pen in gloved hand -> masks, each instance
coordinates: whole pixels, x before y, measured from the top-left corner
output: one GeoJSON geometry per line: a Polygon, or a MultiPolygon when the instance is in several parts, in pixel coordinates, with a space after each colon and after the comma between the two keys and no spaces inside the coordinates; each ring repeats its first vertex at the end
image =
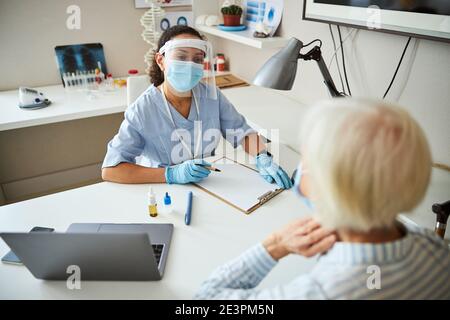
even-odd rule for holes
{"type": "Polygon", "coordinates": [[[203,164],[198,164],[198,165],[203,167],[208,170],[217,172],[221,172],[221,170],[211,166],[201,165],[203,164]]]}

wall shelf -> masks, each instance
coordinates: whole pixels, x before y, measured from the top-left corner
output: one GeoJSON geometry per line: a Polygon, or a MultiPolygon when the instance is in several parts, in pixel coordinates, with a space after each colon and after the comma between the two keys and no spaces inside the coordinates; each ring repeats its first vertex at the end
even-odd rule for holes
{"type": "Polygon", "coordinates": [[[289,39],[281,37],[257,38],[253,37],[250,30],[239,31],[233,32],[222,31],[216,27],[211,27],[203,25],[196,25],[196,29],[202,32],[236,42],[260,49],[275,48],[280,48],[286,45],[289,39]]]}

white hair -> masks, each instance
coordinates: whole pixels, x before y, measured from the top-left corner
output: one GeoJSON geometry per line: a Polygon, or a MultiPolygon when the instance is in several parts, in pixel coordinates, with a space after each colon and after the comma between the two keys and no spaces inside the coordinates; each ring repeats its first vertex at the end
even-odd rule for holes
{"type": "Polygon", "coordinates": [[[423,132],[415,120],[402,108],[379,101],[360,99],[338,98],[312,106],[303,119],[301,129],[301,149],[311,183],[311,198],[315,201],[318,220],[325,226],[333,228],[345,228],[357,231],[365,231],[393,226],[398,213],[410,211],[418,205],[423,198],[429,183],[431,171],[431,157],[429,147],[423,132]]]}

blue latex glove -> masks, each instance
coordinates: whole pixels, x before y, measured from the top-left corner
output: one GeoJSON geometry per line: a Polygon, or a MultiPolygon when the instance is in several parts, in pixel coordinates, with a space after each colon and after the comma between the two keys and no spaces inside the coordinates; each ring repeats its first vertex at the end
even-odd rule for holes
{"type": "Polygon", "coordinates": [[[260,174],[264,179],[270,183],[275,181],[277,185],[281,188],[288,189],[292,187],[292,181],[284,170],[279,166],[273,162],[273,158],[267,154],[263,153],[256,157],[256,165],[260,174]]]}
{"type": "Polygon", "coordinates": [[[205,178],[210,174],[209,170],[202,166],[211,166],[211,164],[201,159],[195,159],[193,160],[189,160],[182,163],[174,166],[166,167],[165,174],[166,182],[169,184],[184,184],[192,182],[198,182],[205,178]]]}

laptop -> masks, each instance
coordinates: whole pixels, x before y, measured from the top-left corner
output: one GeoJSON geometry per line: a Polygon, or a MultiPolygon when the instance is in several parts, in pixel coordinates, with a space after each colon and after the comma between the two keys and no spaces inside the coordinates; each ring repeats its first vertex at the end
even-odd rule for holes
{"type": "Polygon", "coordinates": [[[173,224],[112,224],[77,223],[70,225],[66,233],[0,233],[0,236],[34,276],[39,279],[50,280],[67,280],[73,273],[73,266],[79,267],[80,273],[80,280],[119,281],[149,281],[162,279],[166,264],[173,231],[173,224]]]}

